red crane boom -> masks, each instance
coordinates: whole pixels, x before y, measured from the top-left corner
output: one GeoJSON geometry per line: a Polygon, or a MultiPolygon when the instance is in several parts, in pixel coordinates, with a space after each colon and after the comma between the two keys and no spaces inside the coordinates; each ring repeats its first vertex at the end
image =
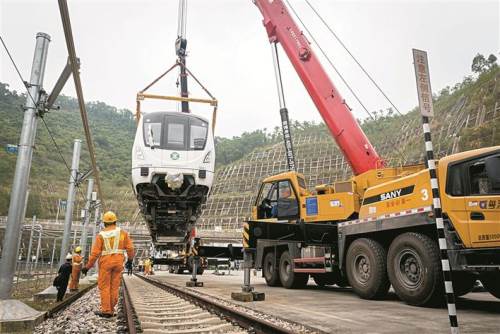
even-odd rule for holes
{"type": "Polygon", "coordinates": [[[308,41],[291,16],[282,0],[253,0],[264,17],[263,22],[271,43],[279,42],[282,46],[334,138],[350,165],[355,175],[361,174],[372,169],[383,167],[384,163],[377,153],[353,116],[345,101],[339,93],[312,50],[308,41]]]}

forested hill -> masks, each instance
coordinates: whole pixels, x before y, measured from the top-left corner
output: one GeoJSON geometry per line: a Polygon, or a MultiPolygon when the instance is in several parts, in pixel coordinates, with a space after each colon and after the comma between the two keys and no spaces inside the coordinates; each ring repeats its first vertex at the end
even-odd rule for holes
{"type": "MultiPolygon", "coordinates": [[[[472,68],[474,74],[451,87],[445,87],[433,96],[436,115],[432,124],[435,130],[434,141],[436,147],[449,154],[451,149],[455,151],[500,144],[500,111],[494,111],[495,103],[500,104],[500,70],[496,64],[496,58],[485,58],[479,55],[474,60],[472,68]]],[[[39,120],[30,181],[31,192],[27,215],[36,214],[41,217],[55,217],[57,198],[65,199],[67,194],[68,171],[61,157],[70,165],[74,138],[85,139],[76,98],[61,96],[56,103],[62,110],[49,112],[44,118],[60,150],[57,149],[43,122],[39,120]]],[[[90,125],[95,143],[97,160],[101,172],[108,207],[120,211],[124,219],[130,219],[137,207],[130,184],[131,151],[136,127],[132,112],[125,109],[118,109],[101,102],[89,102],[87,108],[90,125]]],[[[401,116],[397,115],[390,109],[374,111],[375,120],[359,121],[364,131],[378,150],[387,158],[404,155],[406,163],[418,160],[422,152],[421,136],[416,133],[421,128],[419,114],[415,108],[401,116]],[[402,139],[395,137],[396,142],[390,144],[387,139],[389,133],[405,134],[414,133],[402,139]],[[395,146],[400,152],[396,153],[395,146]]],[[[0,82],[0,216],[7,214],[16,156],[3,149],[8,144],[18,144],[23,116],[21,107],[25,101],[25,95],[9,90],[8,85],[0,82]]],[[[245,159],[245,155],[256,149],[261,149],[281,142],[281,128],[277,126],[271,129],[261,129],[230,138],[216,138],[216,167],[221,167],[245,159]]],[[[292,133],[297,136],[311,134],[330,137],[328,131],[323,123],[292,121],[292,133]]],[[[83,141],[80,171],[89,170],[89,156],[83,141]]],[[[78,197],[80,206],[83,192],[78,197]]]]}
{"type": "MultiPolygon", "coordinates": [[[[90,169],[88,152],[86,146],[78,105],[76,99],[62,96],[56,102],[62,109],[58,111],[52,111],[44,116],[45,123],[52,134],[56,143],[51,138],[47,129],[41,119],[38,123],[37,135],[31,172],[31,194],[28,215],[42,212],[46,213],[45,207],[57,202],[57,198],[65,198],[69,174],[63,159],[70,165],[74,138],[83,139],[80,170],[85,171],[90,169]],[[48,195],[51,199],[51,203],[44,203],[48,195]]],[[[89,102],[87,106],[88,115],[90,126],[95,143],[97,160],[107,189],[129,187],[130,163],[132,146],[135,134],[136,125],[131,111],[124,109],[120,110],[101,102],[89,102]]],[[[18,144],[23,119],[23,112],[21,107],[25,102],[25,95],[9,90],[6,84],[0,82],[0,143],[2,147],[0,151],[0,215],[7,215],[8,201],[15,165],[16,155],[7,153],[4,147],[8,144],[18,144]]]]}

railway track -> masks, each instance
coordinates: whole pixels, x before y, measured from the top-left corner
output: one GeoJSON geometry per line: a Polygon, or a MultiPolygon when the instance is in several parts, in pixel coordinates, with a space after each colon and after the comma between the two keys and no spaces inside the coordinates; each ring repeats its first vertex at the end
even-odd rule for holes
{"type": "Polygon", "coordinates": [[[324,333],[306,325],[288,321],[272,315],[254,311],[238,305],[212,297],[196,291],[169,283],[142,276],[137,274],[131,277],[124,276],[123,293],[123,306],[128,329],[130,334],[134,334],[140,331],[144,333],[267,333],[277,334],[316,333],[324,333]]]}
{"type": "Polygon", "coordinates": [[[238,324],[213,313],[197,304],[192,302],[136,276],[131,277],[124,277],[125,295],[124,303],[129,333],[133,334],[139,331],[136,325],[138,324],[142,333],[150,334],[163,333],[179,334],[192,333],[228,333],[226,334],[246,333],[249,331],[241,327],[238,324]]]}

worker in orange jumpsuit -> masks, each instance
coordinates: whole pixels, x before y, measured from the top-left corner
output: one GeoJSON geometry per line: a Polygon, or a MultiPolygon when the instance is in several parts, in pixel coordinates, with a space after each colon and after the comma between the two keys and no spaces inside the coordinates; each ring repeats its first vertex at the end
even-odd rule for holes
{"type": "Polygon", "coordinates": [[[92,267],[97,259],[99,259],[99,263],[98,286],[100,291],[101,305],[101,310],[94,312],[99,316],[107,318],[114,316],[114,308],[118,301],[118,296],[122,270],[126,253],[128,258],[127,262],[132,262],[134,255],[134,249],[132,240],[127,232],[116,226],[117,218],[114,212],[109,211],[104,214],[103,219],[105,227],[98,235],[95,240],[88,262],[82,270],[84,274],[92,267]]]}
{"type": "Polygon", "coordinates": [[[81,255],[81,247],[79,246],[74,249],[74,253],[72,256],[72,267],[71,278],[69,286],[70,292],[74,292],[78,291],[79,282],[81,269],[82,269],[82,264],[83,258],[81,255]]]}
{"type": "Polygon", "coordinates": [[[151,262],[149,258],[147,258],[144,262],[144,275],[150,275],[151,273],[151,262]]]}

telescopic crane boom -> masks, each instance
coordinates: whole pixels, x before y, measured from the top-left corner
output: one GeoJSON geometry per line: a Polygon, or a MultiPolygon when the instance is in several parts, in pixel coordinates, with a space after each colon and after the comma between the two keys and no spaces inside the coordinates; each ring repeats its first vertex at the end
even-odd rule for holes
{"type": "Polygon", "coordinates": [[[308,41],[291,16],[282,0],[253,0],[263,15],[263,22],[271,43],[280,43],[295,69],[339,147],[349,163],[355,175],[361,174],[367,171],[385,166],[383,162],[353,116],[348,106],[330,79],[312,50],[308,41]]]}
{"type": "MultiPolygon", "coordinates": [[[[187,46],[186,32],[187,14],[187,0],[179,0],[178,23],[178,36],[175,43],[176,54],[178,57],[178,61],[180,65],[180,79],[181,97],[188,98],[188,86],[186,68],[186,58],[187,54],[186,50],[187,46]]],[[[188,101],[181,101],[181,111],[189,114],[189,105],[188,101]]]]}

